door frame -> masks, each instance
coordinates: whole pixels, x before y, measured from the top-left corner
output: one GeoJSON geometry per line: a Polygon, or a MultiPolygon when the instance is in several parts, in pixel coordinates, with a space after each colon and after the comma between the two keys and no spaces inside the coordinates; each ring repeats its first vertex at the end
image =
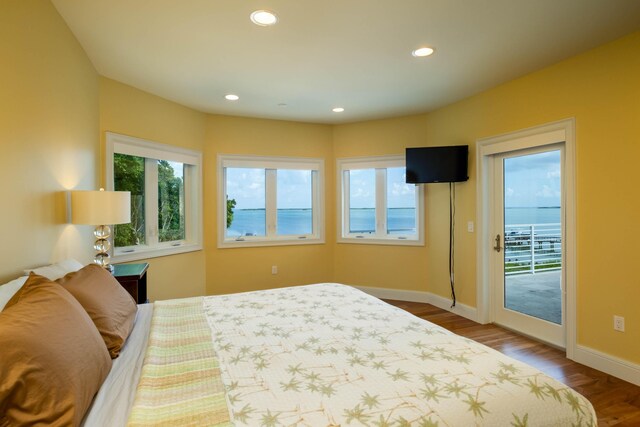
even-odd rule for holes
{"type": "Polygon", "coordinates": [[[491,183],[493,179],[493,166],[492,155],[499,153],[520,150],[536,146],[555,144],[564,140],[564,197],[565,207],[563,217],[565,234],[563,244],[564,250],[565,310],[566,356],[573,360],[576,348],[576,234],[575,183],[575,119],[571,118],[491,137],[476,140],[476,169],[477,189],[476,194],[477,202],[476,206],[477,230],[477,295],[478,321],[483,324],[492,322],[491,252],[492,242],[490,216],[494,193],[491,183]]]}

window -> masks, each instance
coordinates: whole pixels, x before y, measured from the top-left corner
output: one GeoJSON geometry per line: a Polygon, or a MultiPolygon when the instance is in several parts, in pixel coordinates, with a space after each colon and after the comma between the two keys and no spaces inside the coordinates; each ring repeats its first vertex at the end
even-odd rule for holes
{"type": "Polygon", "coordinates": [[[320,243],[324,243],[322,179],[323,161],[319,159],[221,155],[218,159],[218,184],[219,222],[218,247],[239,247],[320,243]]]}
{"type": "Polygon", "coordinates": [[[201,153],[118,134],[107,133],[107,187],[114,190],[131,192],[131,223],[115,225],[113,229],[114,261],[129,261],[202,249],[201,226],[201,153]]]}
{"type": "Polygon", "coordinates": [[[413,245],[423,245],[423,196],[421,187],[405,183],[406,177],[404,156],[387,156],[381,157],[337,160],[338,178],[338,242],[355,243],[413,245]]]}

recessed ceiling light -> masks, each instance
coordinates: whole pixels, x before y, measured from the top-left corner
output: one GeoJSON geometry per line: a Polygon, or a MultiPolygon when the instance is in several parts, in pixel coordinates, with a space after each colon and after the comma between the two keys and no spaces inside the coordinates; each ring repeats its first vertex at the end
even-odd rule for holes
{"type": "Polygon", "coordinates": [[[270,11],[264,10],[257,10],[252,12],[250,16],[251,21],[255,24],[261,26],[270,26],[276,24],[278,19],[276,15],[270,11]]]}
{"type": "Polygon", "coordinates": [[[434,53],[434,49],[429,47],[422,47],[413,51],[412,54],[415,57],[424,57],[432,55],[434,53]]]}
{"type": "Polygon", "coordinates": [[[238,96],[234,94],[227,94],[226,96],[225,94],[225,99],[226,99],[230,101],[235,101],[239,99],[239,96],[238,96]]]}
{"type": "Polygon", "coordinates": [[[332,109],[333,112],[339,113],[344,111],[344,108],[340,107],[337,107],[332,109]]]}

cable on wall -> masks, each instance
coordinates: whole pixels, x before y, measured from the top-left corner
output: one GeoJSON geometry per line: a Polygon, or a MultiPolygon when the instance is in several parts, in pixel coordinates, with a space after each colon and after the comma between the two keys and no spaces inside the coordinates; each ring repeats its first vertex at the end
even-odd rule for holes
{"type": "Polygon", "coordinates": [[[450,235],[449,244],[449,272],[451,292],[452,302],[451,308],[455,307],[456,303],[455,285],[454,268],[454,255],[455,251],[454,244],[455,216],[455,183],[449,182],[450,195],[449,214],[450,235]]]}

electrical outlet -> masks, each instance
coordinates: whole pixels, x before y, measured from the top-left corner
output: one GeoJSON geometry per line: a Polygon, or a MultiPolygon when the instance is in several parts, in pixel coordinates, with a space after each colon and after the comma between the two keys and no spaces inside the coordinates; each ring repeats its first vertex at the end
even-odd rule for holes
{"type": "Polygon", "coordinates": [[[278,272],[278,267],[275,265],[273,265],[271,271],[272,275],[276,275],[278,272]]]}
{"type": "Polygon", "coordinates": [[[625,322],[624,317],[614,315],[614,330],[622,332],[626,331],[625,330],[625,322]]]}
{"type": "Polygon", "coordinates": [[[474,222],[472,221],[468,221],[467,224],[467,231],[471,233],[474,232],[474,222]]]}

